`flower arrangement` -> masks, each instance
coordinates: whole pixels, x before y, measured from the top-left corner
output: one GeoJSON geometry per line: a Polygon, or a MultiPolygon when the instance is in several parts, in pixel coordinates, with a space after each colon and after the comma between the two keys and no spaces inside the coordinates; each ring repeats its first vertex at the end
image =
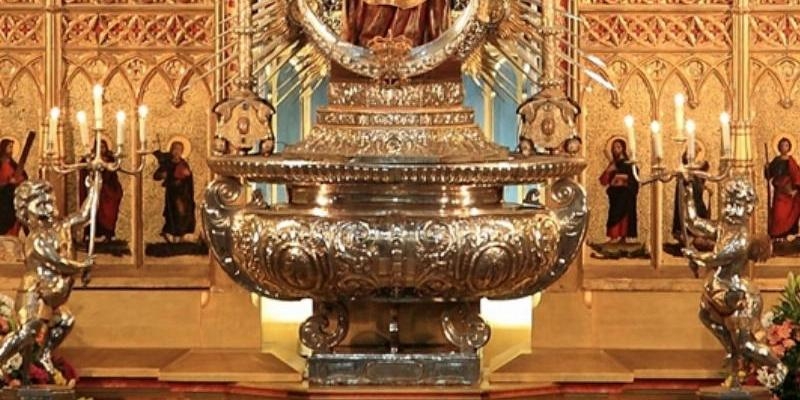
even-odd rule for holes
{"type": "MultiPolygon", "coordinates": [[[[28,375],[32,384],[52,384],[70,386],[74,386],[77,379],[77,375],[73,367],[61,357],[53,356],[52,365],[47,366],[37,361],[28,366],[28,375]]],[[[13,299],[0,293],[0,340],[15,331],[19,325],[13,299]]],[[[18,353],[0,367],[2,374],[0,381],[0,387],[14,387],[21,386],[23,381],[22,358],[18,353]]],[[[37,335],[34,349],[35,353],[43,351],[43,344],[47,337],[47,330],[45,326],[37,335]]]]}
{"type": "Polygon", "coordinates": [[[764,314],[762,318],[762,324],[766,330],[766,341],[775,356],[781,359],[788,372],[782,382],[776,378],[774,371],[770,371],[765,367],[754,371],[756,380],[771,390],[775,399],[800,399],[800,348],[798,344],[800,340],[800,277],[790,273],[787,284],[781,296],[780,301],[772,310],[764,314]]]}

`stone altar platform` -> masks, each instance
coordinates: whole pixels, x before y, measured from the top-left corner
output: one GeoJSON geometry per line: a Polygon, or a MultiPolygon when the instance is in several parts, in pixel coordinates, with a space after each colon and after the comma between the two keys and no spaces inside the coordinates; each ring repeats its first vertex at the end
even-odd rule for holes
{"type": "Polygon", "coordinates": [[[695,400],[697,391],[701,388],[720,384],[722,375],[722,351],[659,350],[536,349],[530,354],[523,354],[495,371],[484,371],[484,380],[479,386],[435,387],[375,387],[311,386],[303,380],[303,371],[294,370],[275,356],[252,350],[172,349],[113,349],[67,348],[61,351],[77,368],[81,378],[76,388],[77,395],[96,399],[165,399],[247,400],[264,398],[281,399],[494,399],[584,399],[695,400]]]}

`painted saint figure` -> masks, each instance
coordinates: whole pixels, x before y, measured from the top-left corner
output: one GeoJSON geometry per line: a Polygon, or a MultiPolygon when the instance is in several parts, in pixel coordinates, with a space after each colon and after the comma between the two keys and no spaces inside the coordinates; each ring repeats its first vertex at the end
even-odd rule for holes
{"type": "Polygon", "coordinates": [[[450,24],[450,0],[345,0],[345,8],[346,21],[343,31],[343,39],[356,45],[365,46],[374,38],[379,37],[383,38],[404,36],[412,42],[414,46],[422,45],[435,39],[448,29],[450,24]]]}
{"type": "MultiPolygon", "coordinates": [[[[116,227],[119,214],[120,205],[123,197],[123,188],[117,172],[105,170],[102,173],[102,186],[100,191],[99,204],[97,211],[97,222],[95,237],[102,242],[112,241],[116,239],[116,227]]],[[[106,140],[101,140],[101,158],[106,162],[113,163],[115,160],[114,154],[110,150],[106,140]]],[[[83,202],[87,195],[87,189],[83,184],[87,175],[87,171],[81,170],[80,176],[79,195],[80,201],[83,202]]],[[[88,229],[85,235],[88,241],[88,229]]]]}
{"type": "Polygon", "coordinates": [[[800,220],[800,186],[800,167],[796,161],[790,154],[792,147],[791,141],[784,137],[778,143],[779,155],[774,158],[766,168],[765,175],[771,185],[772,191],[772,205],[768,208],[769,218],[768,234],[773,239],[785,238],[790,235],[798,235],[798,220],[800,220]]]}
{"type": "MultiPolygon", "coordinates": [[[[685,183],[691,186],[694,197],[694,203],[696,208],[697,216],[701,218],[710,218],[710,210],[703,198],[705,190],[705,179],[694,177],[693,181],[685,183]]],[[[672,235],[680,244],[685,245],[684,240],[684,231],[680,216],[681,210],[680,204],[681,202],[678,183],[676,183],[675,192],[672,231],[672,235]]],[[[708,172],[711,166],[707,160],[702,160],[696,167],[701,171],[708,172]]],[[[682,156],[682,161],[683,165],[688,165],[688,156],[685,151],[682,156]]],[[[691,233],[686,233],[691,236],[691,233]]]]}
{"type": "Polygon", "coordinates": [[[18,236],[21,226],[15,215],[13,202],[15,189],[28,178],[14,159],[13,155],[15,142],[10,139],[0,140],[0,235],[18,236]]]}
{"type": "Polygon", "coordinates": [[[165,189],[165,196],[163,213],[164,223],[161,233],[168,242],[181,242],[186,236],[194,233],[196,224],[193,176],[188,162],[183,158],[184,146],[180,141],[175,141],[171,144],[169,153],[158,151],[154,153],[160,165],[152,177],[157,181],[163,181],[162,185],[165,189]]]}
{"type": "Polygon", "coordinates": [[[637,206],[637,199],[639,188],[639,183],[634,176],[634,166],[628,162],[627,143],[621,139],[616,139],[612,142],[611,151],[612,159],[608,166],[600,177],[600,183],[607,187],[606,192],[609,199],[609,208],[606,229],[606,234],[612,243],[625,242],[627,238],[634,238],[638,237],[637,206]]]}

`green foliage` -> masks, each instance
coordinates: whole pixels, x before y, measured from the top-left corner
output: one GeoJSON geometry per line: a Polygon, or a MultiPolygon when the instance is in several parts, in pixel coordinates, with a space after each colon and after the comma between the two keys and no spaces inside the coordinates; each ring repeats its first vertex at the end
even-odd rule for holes
{"type": "Polygon", "coordinates": [[[787,284],[781,296],[781,302],[773,308],[775,316],[774,322],[780,320],[781,323],[787,320],[796,323],[800,322],[800,293],[798,290],[800,287],[800,276],[796,276],[792,273],[789,272],[787,284]]]}
{"type": "MultiPolygon", "coordinates": [[[[800,335],[800,276],[789,273],[786,286],[781,296],[780,301],[773,309],[774,316],[771,322],[774,325],[781,325],[788,321],[792,326],[792,333],[791,337],[796,340],[800,335]]],[[[786,350],[781,360],[786,366],[788,370],[786,378],[781,386],[775,388],[772,392],[780,399],[791,399],[795,400],[800,399],[800,382],[798,382],[798,373],[800,373],[800,347],[796,345],[786,350]]]]}

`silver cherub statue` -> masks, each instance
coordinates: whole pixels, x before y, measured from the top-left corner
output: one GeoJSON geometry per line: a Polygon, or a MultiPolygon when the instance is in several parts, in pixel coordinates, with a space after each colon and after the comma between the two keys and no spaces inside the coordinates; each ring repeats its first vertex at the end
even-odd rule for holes
{"type": "Polygon", "coordinates": [[[90,221],[98,199],[99,183],[90,179],[86,181],[89,188],[88,195],[79,211],[60,219],[54,200],[53,187],[49,182],[40,180],[25,181],[15,190],[14,205],[17,218],[30,230],[25,243],[25,272],[18,294],[17,309],[20,325],[0,342],[0,366],[17,353],[22,356],[22,385],[30,385],[28,373],[30,364],[36,360],[52,377],[56,371],[51,359],[51,352],[64,341],[74,323],[74,317],[64,305],[68,300],[77,275],[81,274],[85,284],[88,277],[87,273],[93,264],[92,255],[80,262],[70,258],[73,232],[82,230],[90,221]],[[33,352],[38,343],[40,351],[33,352]]]}
{"type": "Polygon", "coordinates": [[[689,258],[692,269],[703,267],[714,271],[708,275],[704,285],[699,316],[704,324],[724,346],[730,363],[730,391],[743,391],[738,372],[744,371],[747,361],[774,369],[782,381],[787,369],[762,340],[764,336],[760,320],[763,304],[760,292],[749,280],[740,275],[750,260],[763,261],[769,257],[771,251],[769,239],[755,237],[750,231],[748,223],[756,202],[756,197],[751,183],[745,177],[734,177],[725,184],[723,191],[724,200],[721,219],[714,221],[698,217],[691,185],[686,185],[683,195],[685,226],[694,235],[712,240],[715,244],[712,251],[703,252],[691,247],[683,249],[683,254],[689,258]]]}

